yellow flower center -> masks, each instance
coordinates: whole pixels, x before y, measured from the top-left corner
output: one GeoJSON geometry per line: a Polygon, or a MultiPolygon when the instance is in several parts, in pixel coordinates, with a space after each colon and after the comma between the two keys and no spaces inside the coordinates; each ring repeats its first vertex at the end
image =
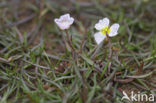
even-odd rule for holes
{"type": "Polygon", "coordinates": [[[105,28],[101,29],[101,33],[104,35],[106,35],[106,33],[109,34],[110,33],[110,29],[107,25],[105,28]]]}

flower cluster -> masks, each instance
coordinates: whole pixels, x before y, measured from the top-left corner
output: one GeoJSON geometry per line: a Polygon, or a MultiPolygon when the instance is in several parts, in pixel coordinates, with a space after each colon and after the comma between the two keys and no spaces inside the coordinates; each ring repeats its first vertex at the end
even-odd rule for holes
{"type": "MultiPolygon", "coordinates": [[[[109,26],[109,19],[107,18],[103,18],[105,19],[99,20],[100,21],[96,24],[95,25],[95,29],[99,31],[100,32],[95,33],[94,36],[96,43],[99,44],[108,36],[108,37],[112,37],[117,35],[118,34],[118,30],[120,26],[118,26],[120,25],[116,23],[111,26],[109,26]]],[[[55,22],[61,30],[65,30],[70,28],[70,27],[73,23],[74,22],[74,18],[69,16],[71,15],[70,14],[67,14],[60,16],[60,18],[58,18],[54,19],[55,22]]]]}

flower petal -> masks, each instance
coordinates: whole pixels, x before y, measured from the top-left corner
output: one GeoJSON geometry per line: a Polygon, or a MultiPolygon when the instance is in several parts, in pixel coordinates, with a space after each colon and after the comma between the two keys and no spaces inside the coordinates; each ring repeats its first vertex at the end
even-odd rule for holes
{"type": "Polygon", "coordinates": [[[98,30],[100,30],[107,26],[109,26],[109,19],[107,18],[103,18],[105,19],[99,20],[99,21],[96,25],[95,23],[95,28],[98,30]]]}
{"type": "Polygon", "coordinates": [[[72,23],[73,25],[74,19],[73,17],[72,17],[71,16],[69,21],[71,26],[72,23]]]}
{"type": "Polygon", "coordinates": [[[70,14],[65,14],[61,16],[60,15],[60,19],[69,19],[70,18],[70,14]]]}
{"type": "Polygon", "coordinates": [[[69,29],[70,25],[67,23],[59,23],[57,24],[61,30],[69,29]]]}
{"type": "Polygon", "coordinates": [[[57,24],[59,21],[59,19],[57,18],[53,20],[55,21],[54,22],[57,24]]]}
{"type": "Polygon", "coordinates": [[[60,16],[60,18],[58,18],[54,19],[55,22],[61,30],[69,29],[70,25],[73,24],[74,20],[74,18],[70,17],[70,14],[67,14],[60,16]]]}
{"type": "Polygon", "coordinates": [[[100,32],[98,32],[94,34],[94,36],[95,40],[98,45],[107,37],[100,32]]]}
{"type": "Polygon", "coordinates": [[[116,36],[118,34],[118,30],[120,26],[120,25],[116,23],[114,24],[110,27],[110,33],[108,35],[111,37],[116,36]]]}

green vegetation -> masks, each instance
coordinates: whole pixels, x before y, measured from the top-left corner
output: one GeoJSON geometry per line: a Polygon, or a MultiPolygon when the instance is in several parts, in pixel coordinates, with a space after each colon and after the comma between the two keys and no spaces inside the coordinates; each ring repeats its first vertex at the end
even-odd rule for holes
{"type": "Polygon", "coordinates": [[[132,91],[156,94],[156,0],[85,0],[79,0],[80,2],[74,2],[74,0],[1,0],[0,3],[0,103],[125,103],[121,100],[122,96],[122,91],[124,91],[128,94],[132,91]],[[93,36],[96,31],[94,28],[95,23],[100,19],[105,17],[109,17],[111,24],[116,23],[120,24],[119,34],[116,37],[110,38],[112,43],[112,57],[109,59],[110,51],[107,40],[98,48],[93,36]],[[75,22],[68,31],[72,38],[73,47],[77,51],[73,54],[69,45],[64,43],[62,36],[63,34],[65,37],[65,32],[60,30],[54,22],[54,19],[65,13],[69,13],[75,18],[75,22]]]}

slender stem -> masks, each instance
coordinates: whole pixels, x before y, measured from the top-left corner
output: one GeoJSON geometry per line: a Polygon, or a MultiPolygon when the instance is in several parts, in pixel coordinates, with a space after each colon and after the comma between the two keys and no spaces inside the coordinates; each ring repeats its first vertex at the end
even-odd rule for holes
{"type": "Polygon", "coordinates": [[[83,39],[80,46],[80,51],[78,52],[82,53],[83,48],[85,44],[86,36],[88,35],[84,35],[87,34],[86,29],[85,27],[85,33],[83,36],[83,39]]]}
{"type": "Polygon", "coordinates": [[[110,74],[111,64],[112,55],[113,53],[112,48],[112,44],[111,40],[106,32],[106,37],[108,41],[109,52],[109,56],[108,57],[109,61],[108,64],[109,62],[108,71],[110,74]]]}
{"type": "Polygon", "coordinates": [[[68,43],[67,42],[63,34],[62,37],[62,38],[65,44],[66,48],[67,48],[68,43]]]}
{"type": "Polygon", "coordinates": [[[69,42],[69,44],[72,50],[73,53],[74,51],[72,43],[72,40],[70,36],[69,35],[68,31],[66,29],[65,32],[69,42]]]}
{"type": "Polygon", "coordinates": [[[69,35],[68,31],[66,29],[65,31],[66,35],[69,42],[70,43],[68,43],[71,49],[72,53],[72,57],[75,62],[75,51],[72,44],[72,40],[70,36],[69,35]]]}
{"type": "Polygon", "coordinates": [[[108,41],[109,51],[109,58],[111,61],[112,53],[113,53],[112,50],[112,45],[111,40],[106,32],[106,37],[108,41]]]}

